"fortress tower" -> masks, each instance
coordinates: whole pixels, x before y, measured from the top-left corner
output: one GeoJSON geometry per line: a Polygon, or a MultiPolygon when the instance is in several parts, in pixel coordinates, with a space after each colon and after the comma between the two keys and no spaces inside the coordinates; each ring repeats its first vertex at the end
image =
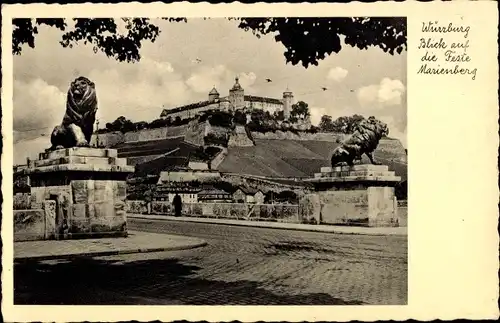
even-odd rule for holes
{"type": "Polygon", "coordinates": [[[244,90],[239,83],[239,79],[240,78],[236,77],[234,86],[229,91],[229,100],[231,104],[231,109],[237,110],[243,108],[245,103],[244,102],[244,90]]]}
{"type": "Polygon", "coordinates": [[[293,93],[287,88],[285,92],[283,92],[283,108],[284,116],[285,120],[289,119],[293,103],[293,93]]]}
{"type": "Polygon", "coordinates": [[[218,92],[215,87],[215,85],[212,90],[209,93],[209,99],[207,99],[211,102],[213,102],[219,99],[220,96],[218,92]]]}

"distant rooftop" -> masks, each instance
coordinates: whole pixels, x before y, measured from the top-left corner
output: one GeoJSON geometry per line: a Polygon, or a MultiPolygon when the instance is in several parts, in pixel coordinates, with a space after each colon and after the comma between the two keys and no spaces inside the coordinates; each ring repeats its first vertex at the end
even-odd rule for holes
{"type": "Polygon", "coordinates": [[[217,94],[218,96],[219,93],[214,86],[213,88],[209,93],[210,95],[217,94]]]}
{"type": "Polygon", "coordinates": [[[241,90],[243,89],[239,83],[239,79],[237,76],[235,79],[235,83],[232,88],[231,91],[236,91],[241,90]]]}

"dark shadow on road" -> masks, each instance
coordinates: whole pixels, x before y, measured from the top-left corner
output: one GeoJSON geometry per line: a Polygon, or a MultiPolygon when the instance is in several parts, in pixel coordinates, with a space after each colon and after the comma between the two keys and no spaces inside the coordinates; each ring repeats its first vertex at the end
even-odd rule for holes
{"type": "Polygon", "coordinates": [[[206,279],[197,276],[198,267],[181,263],[178,259],[160,259],[123,262],[93,258],[81,258],[53,264],[36,261],[31,261],[15,264],[14,279],[14,304],[19,305],[125,305],[168,304],[207,305],[361,305],[361,302],[348,302],[325,293],[313,293],[297,295],[289,295],[277,294],[263,288],[256,282],[245,280],[230,282],[206,279]]]}

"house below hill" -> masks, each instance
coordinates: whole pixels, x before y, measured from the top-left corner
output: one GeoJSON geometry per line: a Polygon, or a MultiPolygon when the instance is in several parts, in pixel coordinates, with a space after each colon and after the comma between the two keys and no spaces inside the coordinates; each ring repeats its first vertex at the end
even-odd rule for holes
{"type": "Polygon", "coordinates": [[[248,187],[243,186],[237,189],[237,191],[233,193],[233,199],[235,202],[242,203],[249,203],[264,204],[264,200],[265,196],[264,193],[260,190],[248,187]]]}

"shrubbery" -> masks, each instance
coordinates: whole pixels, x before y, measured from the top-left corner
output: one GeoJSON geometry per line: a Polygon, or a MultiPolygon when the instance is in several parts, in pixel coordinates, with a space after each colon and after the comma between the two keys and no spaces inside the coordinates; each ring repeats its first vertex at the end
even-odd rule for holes
{"type": "Polygon", "coordinates": [[[227,136],[221,137],[223,136],[216,136],[215,134],[211,133],[210,133],[204,137],[204,141],[205,145],[218,145],[223,147],[227,147],[228,145],[228,140],[227,136]]]}
{"type": "Polygon", "coordinates": [[[213,159],[222,149],[218,147],[214,147],[210,146],[212,147],[205,147],[207,148],[201,147],[197,148],[195,151],[191,153],[191,157],[195,160],[204,161],[202,162],[207,162],[213,159]]]}
{"type": "Polygon", "coordinates": [[[233,126],[233,116],[231,113],[223,111],[215,111],[210,114],[208,119],[210,124],[213,126],[216,126],[228,128],[232,128],[233,126]]]}

